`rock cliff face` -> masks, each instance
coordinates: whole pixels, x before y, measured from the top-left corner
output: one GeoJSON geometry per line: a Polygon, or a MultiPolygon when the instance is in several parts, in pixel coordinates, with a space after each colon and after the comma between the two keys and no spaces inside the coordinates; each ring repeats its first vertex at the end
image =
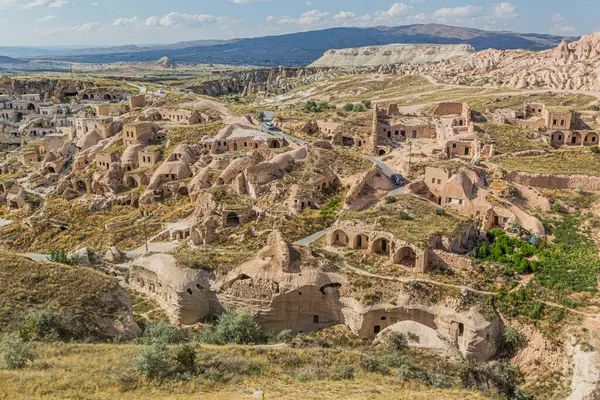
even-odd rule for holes
{"type": "Polygon", "coordinates": [[[234,93],[238,93],[251,96],[260,95],[265,96],[283,94],[299,85],[305,85],[319,80],[347,73],[333,71],[328,68],[281,68],[270,68],[253,70],[234,73],[225,78],[205,82],[200,85],[192,86],[187,88],[197,93],[210,96],[220,96],[234,93]]]}
{"type": "Polygon", "coordinates": [[[329,50],[319,59],[312,64],[311,67],[351,67],[380,66],[392,64],[423,64],[457,58],[463,58],[475,53],[475,49],[471,46],[466,44],[450,45],[426,44],[392,44],[393,45],[363,47],[337,50],[329,50]]]}
{"type": "Polygon", "coordinates": [[[600,31],[592,35],[585,35],[578,41],[570,43],[563,41],[556,49],[539,52],[534,52],[522,50],[511,50],[507,51],[491,49],[475,53],[465,58],[446,60],[439,63],[407,66],[395,66],[392,72],[408,74],[429,74],[446,83],[463,84],[492,85],[519,89],[526,88],[546,88],[568,90],[600,90],[600,31]]]}

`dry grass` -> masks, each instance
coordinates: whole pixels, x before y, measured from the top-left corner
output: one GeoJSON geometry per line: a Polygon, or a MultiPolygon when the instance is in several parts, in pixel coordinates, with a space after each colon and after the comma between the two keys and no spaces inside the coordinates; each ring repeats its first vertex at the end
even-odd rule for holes
{"type": "Polygon", "coordinates": [[[488,123],[480,125],[480,128],[483,129],[484,133],[479,133],[478,136],[485,143],[494,143],[494,151],[501,154],[528,150],[545,149],[549,147],[540,140],[531,140],[526,137],[527,131],[531,132],[531,130],[524,129],[520,127],[504,124],[499,124],[488,123]]]}
{"type": "MultiPolygon", "coordinates": [[[[361,371],[358,364],[363,355],[357,351],[334,349],[265,349],[241,347],[224,347],[204,346],[198,349],[199,363],[215,365],[210,372],[189,380],[149,382],[135,375],[131,369],[132,361],[140,347],[132,345],[64,345],[44,345],[39,348],[41,358],[24,371],[0,371],[0,398],[7,399],[40,398],[115,399],[246,399],[258,389],[263,389],[266,399],[337,399],[341,398],[362,399],[380,398],[417,399],[477,400],[487,398],[477,392],[459,389],[433,389],[412,381],[406,382],[394,376],[361,371]],[[331,376],[343,365],[355,365],[355,380],[336,380],[331,376]],[[310,377],[314,370],[326,375],[310,379],[299,379],[300,373],[310,377]]],[[[428,357],[427,361],[441,372],[452,373],[452,366],[443,360],[428,357]]]]}
{"type": "Polygon", "coordinates": [[[419,246],[424,246],[432,235],[437,235],[445,237],[454,235],[461,226],[469,220],[467,218],[446,209],[443,215],[438,215],[435,211],[438,207],[437,205],[414,195],[404,195],[396,197],[398,202],[360,212],[344,211],[339,218],[345,220],[357,220],[365,224],[374,226],[374,229],[388,232],[397,237],[419,246]],[[401,211],[407,212],[412,218],[408,220],[401,219],[397,214],[401,211]]]}
{"type": "Polygon", "coordinates": [[[114,301],[118,283],[102,274],[87,268],[79,267],[72,267],[50,263],[39,263],[14,254],[0,252],[0,280],[2,284],[0,288],[0,331],[10,329],[32,310],[48,307],[63,315],[76,318],[89,325],[88,329],[94,326],[99,318],[110,317],[116,311],[123,311],[119,305],[114,301]]]}
{"type": "Polygon", "coordinates": [[[532,173],[563,175],[583,175],[600,176],[600,157],[588,150],[578,149],[556,150],[546,156],[534,157],[515,157],[502,159],[498,161],[502,168],[511,171],[516,171],[532,173]]]}

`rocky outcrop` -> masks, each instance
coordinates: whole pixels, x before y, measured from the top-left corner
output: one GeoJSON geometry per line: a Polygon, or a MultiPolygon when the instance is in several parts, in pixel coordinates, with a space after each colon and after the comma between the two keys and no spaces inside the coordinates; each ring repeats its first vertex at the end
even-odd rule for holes
{"type": "Polygon", "coordinates": [[[600,191],[600,177],[583,175],[560,175],[538,174],[513,171],[507,173],[505,177],[507,181],[527,186],[548,189],[580,190],[595,192],[600,191]]]}
{"type": "Polygon", "coordinates": [[[476,52],[472,46],[464,44],[450,45],[428,44],[392,44],[381,46],[371,46],[367,47],[332,50],[327,51],[322,57],[310,65],[312,67],[342,67],[346,68],[350,67],[381,66],[393,64],[423,64],[458,58],[464,58],[476,52]]]}

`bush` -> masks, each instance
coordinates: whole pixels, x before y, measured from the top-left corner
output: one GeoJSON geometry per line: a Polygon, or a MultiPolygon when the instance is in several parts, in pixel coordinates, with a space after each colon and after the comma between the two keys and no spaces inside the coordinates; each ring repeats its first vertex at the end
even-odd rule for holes
{"type": "Polygon", "coordinates": [[[175,370],[180,373],[192,373],[196,372],[196,361],[197,357],[195,349],[192,345],[187,344],[181,346],[176,349],[174,357],[175,363],[175,370]]]}
{"type": "Polygon", "coordinates": [[[203,333],[202,338],[205,343],[222,345],[229,344],[255,344],[266,343],[268,339],[268,335],[263,332],[248,309],[237,311],[230,311],[226,312],[219,317],[215,325],[206,329],[203,333]]]}
{"type": "Polygon", "coordinates": [[[592,111],[600,111],[600,106],[596,105],[590,105],[588,109],[592,111]]]}
{"type": "Polygon", "coordinates": [[[263,121],[265,116],[264,112],[260,111],[257,111],[255,114],[255,119],[261,122],[263,121]]]}
{"type": "Polygon", "coordinates": [[[47,309],[41,310],[33,311],[26,315],[23,326],[18,330],[18,334],[23,340],[30,341],[34,341],[55,342],[61,340],[67,340],[74,336],[67,327],[68,324],[63,317],[47,309]]]}
{"type": "Polygon", "coordinates": [[[50,250],[48,257],[49,261],[56,263],[65,264],[65,265],[74,266],[78,265],[80,261],[77,255],[69,255],[66,251],[60,250],[50,250]]]}
{"type": "Polygon", "coordinates": [[[313,100],[308,100],[305,104],[303,108],[304,111],[312,113],[325,111],[331,108],[328,102],[320,102],[318,103],[313,100]]]}
{"type": "Polygon", "coordinates": [[[353,104],[348,103],[343,106],[343,109],[348,112],[354,111],[353,110],[354,107],[353,104]]]}
{"type": "Polygon", "coordinates": [[[592,148],[591,146],[591,151],[596,154],[600,153],[600,146],[593,146],[592,148]]]}
{"type": "Polygon", "coordinates": [[[489,248],[487,244],[488,243],[483,243],[478,250],[478,252],[477,253],[479,258],[484,259],[488,257],[490,253],[489,252],[489,248]]]}
{"type": "Polygon", "coordinates": [[[392,332],[388,337],[388,350],[395,352],[400,352],[404,350],[408,347],[408,341],[405,335],[401,333],[397,332],[392,332]]]}
{"type": "Polygon", "coordinates": [[[503,343],[505,348],[509,354],[516,354],[523,345],[525,343],[525,339],[523,337],[512,325],[508,325],[505,330],[503,338],[503,343]]]}
{"type": "Polygon", "coordinates": [[[397,202],[397,198],[393,196],[389,196],[385,197],[385,202],[388,204],[392,204],[397,202]]]}
{"type": "Polygon", "coordinates": [[[134,367],[135,371],[149,379],[164,378],[170,374],[174,365],[174,361],[166,346],[163,344],[154,344],[154,345],[144,348],[138,351],[138,355],[134,362],[134,367]]]}
{"type": "Polygon", "coordinates": [[[377,357],[373,356],[368,356],[370,357],[365,358],[360,361],[360,367],[367,372],[371,372],[385,374],[389,374],[389,368],[380,361],[377,357]]]}
{"type": "Polygon", "coordinates": [[[372,102],[369,100],[364,100],[362,101],[361,102],[361,103],[364,107],[366,109],[370,109],[372,105],[372,102]]]}
{"type": "Polygon", "coordinates": [[[34,361],[36,357],[31,344],[15,334],[8,334],[0,343],[0,352],[3,357],[3,364],[5,368],[13,370],[16,369],[22,369],[26,367],[27,363],[34,361]]]}
{"type": "Polygon", "coordinates": [[[397,213],[398,218],[401,220],[407,221],[412,219],[409,213],[408,213],[404,210],[399,210],[397,213]]]}
{"type": "Polygon", "coordinates": [[[355,370],[353,366],[349,365],[345,365],[340,368],[340,369],[336,377],[339,380],[350,380],[354,379],[355,375],[355,370]]]}
{"type": "Polygon", "coordinates": [[[179,328],[166,322],[153,322],[146,324],[143,334],[138,340],[139,343],[150,345],[157,344],[169,345],[182,343],[184,339],[183,334],[179,328]]]}
{"type": "Polygon", "coordinates": [[[441,216],[445,215],[445,210],[442,208],[439,207],[434,210],[434,211],[436,215],[441,216]]]}
{"type": "Polygon", "coordinates": [[[294,336],[293,335],[291,330],[284,330],[275,336],[274,341],[277,343],[288,343],[292,341],[294,336]]]}
{"type": "Polygon", "coordinates": [[[353,111],[356,112],[361,112],[365,111],[365,107],[361,104],[355,104],[353,107],[353,111]]]}

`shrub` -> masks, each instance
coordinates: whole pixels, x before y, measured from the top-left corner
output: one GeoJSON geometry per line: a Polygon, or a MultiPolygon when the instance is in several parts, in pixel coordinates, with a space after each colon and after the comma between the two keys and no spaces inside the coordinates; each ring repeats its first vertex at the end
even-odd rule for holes
{"type": "Polygon", "coordinates": [[[166,346],[163,344],[154,344],[138,351],[138,355],[134,362],[134,368],[136,372],[150,379],[160,378],[168,376],[170,374],[173,367],[174,361],[166,346]]]}
{"type": "Polygon", "coordinates": [[[179,328],[166,322],[152,322],[147,324],[142,335],[138,340],[138,342],[149,345],[158,344],[169,345],[182,343],[184,339],[183,334],[179,328]]]}
{"type": "Polygon", "coordinates": [[[408,345],[408,341],[405,335],[401,333],[397,332],[392,332],[388,338],[388,350],[396,352],[400,352],[406,349],[408,345]]]}
{"type": "Polygon", "coordinates": [[[365,111],[365,107],[361,104],[355,104],[353,107],[353,111],[356,112],[361,112],[365,111]]]}
{"type": "Polygon", "coordinates": [[[343,109],[348,112],[354,111],[353,110],[354,107],[353,104],[348,103],[343,106],[343,109]]]}
{"type": "Polygon", "coordinates": [[[441,216],[445,215],[445,210],[442,208],[439,207],[434,210],[434,211],[436,215],[441,216]]]}
{"type": "Polygon", "coordinates": [[[18,369],[24,369],[28,362],[33,362],[36,357],[31,344],[15,334],[8,334],[0,343],[0,353],[2,354],[4,367],[11,370],[18,369]]]}
{"type": "Polygon", "coordinates": [[[194,373],[196,370],[196,361],[197,357],[195,349],[192,345],[187,344],[181,346],[176,349],[174,357],[175,363],[175,370],[180,373],[194,373]]]}
{"type": "Polygon", "coordinates": [[[389,368],[380,361],[377,357],[373,356],[369,356],[360,361],[360,367],[367,372],[371,372],[385,374],[389,374],[389,368]]]}
{"type": "Polygon", "coordinates": [[[372,105],[372,102],[369,100],[364,100],[362,102],[361,100],[361,104],[366,108],[364,109],[370,109],[372,105]]]}
{"type": "Polygon", "coordinates": [[[248,309],[237,311],[230,311],[226,312],[219,317],[215,325],[206,329],[203,333],[202,340],[206,343],[222,345],[227,344],[253,344],[266,343],[268,339],[268,335],[261,331],[259,326],[248,309]]]}
{"type": "Polygon", "coordinates": [[[69,255],[66,251],[60,250],[50,250],[48,257],[49,261],[53,262],[67,265],[72,266],[78,265],[80,261],[78,255],[69,255]]]}
{"type": "Polygon", "coordinates": [[[483,243],[478,250],[478,252],[477,253],[479,258],[484,259],[488,257],[489,255],[489,248],[487,244],[488,243],[483,243]]]}
{"type": "Polygon", "coordinates": [[[385,202],[388,204],[392,204],[397,202],[397,198],[393,196],[389,196],[385,197],[385,202]]]}
{"type": "Polygon", "coordinates": [[[592,111],[600,111],[600,106],[596,105],[590,105],[588,109],[592,111]]]}
{"type": "Polygon", "coordinates": [[[293,339],[293,335],[291,330],[284,330],[275,336],[274,341],[277,343],[288,343],[292,341],[293,339]]]}
{"type": "Polygon", "coordinates": [[[61,340],[67,340],[72,336],[63,317],[47,309],[33,311],[26,315],[23,326],[19,329],[18,334],[23,340],[30,341],[34,341],[55,342],[61,340]]]}
{"type": "Polygon", "coordinates": [[[353,366],[349,365],[345,365],[340,368],[338,374],[337,372],[336,378],[339,380],[350,380],[354,379],[355,375],[355,370],[353,366]]]}
{"type": "Polygon", "coordinates": [[[260,111],[257,111],[255,114],[256,121],[257,120],[262,122],[263,121],[265,116],[264,112],[260,111]]]}
{"type": "Polygon", "coordinates": [[[596,154],[600,153],[600,146],[593,146],[592,148],[591,146],[591,151],[596,154]]]}
{"type": "Polygon", "coordinates": [[[409,213],[408,213],[404,210],[399,210],[397,213],[398,218],[401,220],[407,221],[412,219],[409,213]]]}
{"type": "Polygon", "coordinates": [[[523,345],[525,341],[523,337],[512,325],[508,325],[505,330],[503,338],[503,343],[506,349],[509,353],[514,354],[518,352],[523,345]]]}

